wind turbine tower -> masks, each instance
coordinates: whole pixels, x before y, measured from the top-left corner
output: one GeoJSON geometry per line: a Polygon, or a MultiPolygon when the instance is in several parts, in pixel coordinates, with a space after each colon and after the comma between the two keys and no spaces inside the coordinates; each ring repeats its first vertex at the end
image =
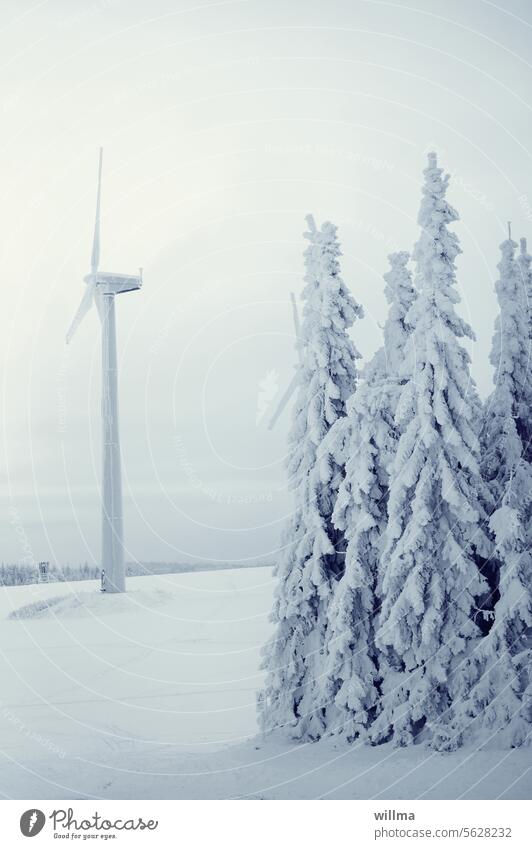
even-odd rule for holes
{"type": "Polygon", "coordinates": [[[119,437],[116,331],[115,297],[119,294],[140,289],[142,285],[142,274],[134,276],[99,271],[100,249],[100,211],[102,164],[103,151],[100,147],[95,225],[91,261],[91,271],[84,279],[86,290],[65,339],[69,343],[75,331],[94,302],[101,320],[102,338],[102,437],[103,463],[102,486],[102,532],[101,549],[102,589],[113,593],[125,591],[125,575],[120,442],[119,437]]]}

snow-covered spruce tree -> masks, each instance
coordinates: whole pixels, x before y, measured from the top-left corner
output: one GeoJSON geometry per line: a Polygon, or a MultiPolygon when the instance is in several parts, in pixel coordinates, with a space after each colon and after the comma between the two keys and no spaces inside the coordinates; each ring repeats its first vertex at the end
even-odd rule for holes
{"type": "MultiPolygon", "coordinates": [[[[496,320],[490,360],[494,370],[495,388],[484,404],[480,437],[481,443],[481,470],[486,486],[482,494],[487,515],[491,516],[501,505],[507,484],[519,458],[526,456],[529,427],[527,409],[527,372],[528,368],[529,326],[526,307],[527,295],[527,254],[523,250],[518,261],[515,257],[516,244],[510,237],[501,244],[501,259],[498,265],[500,276],[495,286],[501,312],[496,320]]],[[[498,589],[500,565],[494,541],[492,551],[483,571],[490,588],[478,605],[482,608],[483,620],[479,620],[484,633],[488,633],[493,621],[494,607],[499,597],[498,589]]]]}
{"type": "Polygon", "coordinates": [[[488,541],[482,529],[482,508],[479,502],[480,478],[477,426],[480,404],[470,373],[470,357],[459,340],[473,335],[468,325],[456,314],[455,260],[460,251],[457,237],[447,226],[459,217],[446,199],[449,176],[443,176],[434,153],[430,153],[425,171],[419,220],[422,230],[414,251],[418,296],[406,317],[413,329],[408,342],[413,370],[401,393],[395,418],[402,431],[390,478],[386,543],[382,557],[382,603],[376,642],[393,670],[382,683],[382,710],[373,729],[375,742],[392,738],[396,745],[406,745],[417,739],[429,741],[437,748],[453,748],[459,745],[466,718],[452,706],[467,696],[480,671],[473,652],[481,633],[472,619],[477,597],[487,589],[474,558],[489,553],[488,541]]]}
{"type": "Polygon", "coordinates": [[[325,448],[341,449],[336,458],[339,464],[345,463],[345,474],[339,489],[333,517],[334,524],[346,537],[345,571],[330,606],[325,668],[320,697],[326,711],[327,733],[343,735],[349,740],[364,737],[377,711],[382,670],[374,643],[374,621],[378,607],[378,568],[382,538],[387,519],[388,469],[393,458],[397,437],[394,419],[398,393],[405,374],[405,345],[410,331],[405,318],[415,296],[410,273],[407,267],[409,254],[402,252],[389,255],[391,269],[384,275],[386,296],[390,306],[384,330],[384,344],[364,370],[365,382],[360,385],[348,403],[347,416],[332,427],[323,444],[325,448]]]}
{"type": "Polygon", "coordinates": [[[532,259],[527,249],[527,241],[524,237],[520,239],[520,251],[517,259],[520,275],[521,285],[526,305],[526,309],[529,325],[529,329],[532,336],[532,266],[531,268],[532,259]]]}
{"type": "MultiPolygon", "coordinates": [[[[408,266],[410,255],[405,251],[398,251],[387,256],[391,267],[383,276],[385,283],[384,292],[389,305],[389,310],[383,333],[384,343],[363,370],[363,376],[369,383],[375,383],[389,379],[390,386],[396,388],[400,386],[409,370],[405,365],[406,345],[411,329],[406,317],[414,302],[416,294],[412,282],[412,276],[408,266]]],[[[397,401],[392,399],[392,418],[395,414],[395,408],[397,401]]]]}
{"type": "Polygon", "coordinates": [[[520,251],[517,260],[520,273],[521,285],[526,305],[526,310],[529,322],[529,327],[532,326],[532,267],[531,269],[532,257],[528,254],[527,245],[527,241],[524,237],[520,239],[520,251]]]}
{"type": "Polygon", "coordinates": [[[477,721],[487,742],[514,747],[531,744],[532,736],[532,606],[530,594],[532,579],[532,558],[531,554],[532,472],[530,464],[525,459],[518,464],[504,495],[502,506],[491,515],[490,525],[495,535],[497,552],[500,562],[499,599],[495,606],[494,623],[488,635],[481,641],[479,655],[484,667],[483,675],[473,690],[468,709],[477,721]]]}
{"type": "Polygon", "coordinates": [[[527,373],[528,379],[525,383],[521,406],[521,426],[527,438],[524,444],[524,456],[528,461],[532,462],[532,344],[532,271],[531,267],[532,259],[527,250],[527,242],[525,238],[520,238],[520,250],[517,260],[520,276],[520,284],[523,297],[524,306],[528,321],[528,327],[529,333],[527,351],[527,373]]]}
{"type": "Polygon", "coordinates": [[[527,383],[532,383],[532,377],[529,373],[529,331],[526,304],[526,292],[523,286],[521,270],[515,258],[516,243],[509,238],[501,244],[501,259],[498,266],[500,276],[495,285],[500,311],[495,323],[490,360],[493,367],[495,388],[485,403],[481,436],[482,448],[482,474],[489,487],[495,508],[500,506],[511,477],[525,453],[528,435],[530,411],[526,409],[527,383]]]}
{"type": "Polygon", "coordinates": [[[530,645],[528,641],[532,627],[532,612],[530,592],[532,577],[532,468],[527,456],[531,412],[527,400],[531,378],[529,371],[529,321],[527,311],[527,273],[530,261],[522,241],[519,261],[515,259],[516,243],[509,238],[501,244],[502,257],[498,266],[500,274],[496,287],[500,310],[496,321],[490,360],[495,370],[495,388],[486,403],[482,439],[484,451],[482,468],[496,508],[491,516],[490,525],[495,536],[497,557],[500,571],[493,626],[478,648],[484,667],[482,677],[473,690],[468,708],[488,738],[493,737],[496,743],[517,746],[530,741],[532,714],[530,683],[530,645]]]}
{"type": "Polygon", "coordinates": [[[332,425],[345,414],[345,405],[356,386],[358,353],[346,331],[363,314],[362,309],[350,295],[340,275],[339,257],[341,253],[335,227],[329,221],[318,230],[311,215],[307,216],[309,246],[305,250],[305,285],[302,296],[304,302],[299,344],[301,360],[297,393],[289,439],[288,477],[294,496],[293,512],[284,533],[282,554],[276,568],[277,582],[272,617],[277,629],[264,651],[263,667],[267,670],[265,685],[258,702],[260,724],[265,731],[288,726],[293,737],[311,739],[320,737],[324,729],[323,709],[315,701],[316,679],[322,671],[321,660],[332,588],[344,568],[341,538],[330,520],[342,471],[329,454],[320,454],[320,445],[332,425]]]}

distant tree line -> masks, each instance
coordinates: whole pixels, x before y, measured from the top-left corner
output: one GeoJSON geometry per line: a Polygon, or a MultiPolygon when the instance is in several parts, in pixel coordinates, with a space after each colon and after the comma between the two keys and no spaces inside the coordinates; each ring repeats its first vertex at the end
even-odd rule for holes
{"type": "MultiPolygon", "coordinates": [[[[250,566],[265,565],[270,564],[244,563],[231,564],[227,562],[215,563],[209,562],[191,563],[148,562],[144,563],[128,563],[126,569],[127,577],[136,577],[150,575],[173,574],[192,572],[245,568],[250,566]]],[[[48,582],[67,582],[89,580],[100,580],[101,572],[99,565],[85,562],[81,564],[50,564],[48,582]]],[[[0,586],[14,586],[34,584],[39,582],[39,573],[38,564],[2,563],[0,567],[0,586]]]]}

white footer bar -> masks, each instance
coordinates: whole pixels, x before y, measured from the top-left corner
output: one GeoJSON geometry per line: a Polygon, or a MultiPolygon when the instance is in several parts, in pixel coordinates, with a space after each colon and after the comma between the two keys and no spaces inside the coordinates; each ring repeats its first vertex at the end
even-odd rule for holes
{"type": "Polygon", "coordinates": [[[258,800],[238,801],[83,800],[77,801],[8,800],[0,802],[0,836],[2,845],[7,847],[28,846],[28,838],[36,837],[35,847],[67,844],[162,847],[230,847],[234,849],[326,849],[331,846],[346,849],[364,849],[371,846],[424,847],[505,847],[519,849],[532,845],[528,802],[524,801],[264,801],[258,800]]]}

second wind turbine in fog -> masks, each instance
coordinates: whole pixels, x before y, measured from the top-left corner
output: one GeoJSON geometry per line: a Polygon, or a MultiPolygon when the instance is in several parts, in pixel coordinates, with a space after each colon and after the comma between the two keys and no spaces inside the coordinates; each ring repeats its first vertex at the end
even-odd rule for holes
{"type": "Polygon", "coordinates": [[[102,530],[101,551],[102,589],[113,593],[125,591],[125,571],[120,444],[119,435],[115,295],[140,289],[142,285],[142,275],[135,276],[99,271],[100,249],[100,211],[102,164],[103,151],[100,147],[95,225],[91,261],[91,271],[84,279],[87,288],[67,334],[66,341],[70,342],[75,331],[94,302],[100,316],[102,331],[102,443],[103,459],[102,482],[102,530]]]}

